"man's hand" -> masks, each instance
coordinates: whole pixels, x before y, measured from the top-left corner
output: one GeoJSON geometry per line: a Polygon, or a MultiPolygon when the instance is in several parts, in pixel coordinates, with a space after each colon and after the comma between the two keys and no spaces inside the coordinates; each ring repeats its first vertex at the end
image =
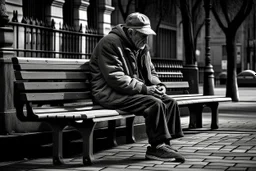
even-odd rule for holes
{"type": "Polygon", "coordinates": [[[147,86],[147,94],[152,95],[158,98],[161,98],[165,93],[164,94],[165,90],[166,92],[165,87],[160,89],[159,91],[158,86],[154,85],[150,86],[147,86]]]}
{"type": "Polygon", "coordinates": [[[157,88],[162,94],[166,94],[166,87],[162,85],[158,85],[157,88]]]}

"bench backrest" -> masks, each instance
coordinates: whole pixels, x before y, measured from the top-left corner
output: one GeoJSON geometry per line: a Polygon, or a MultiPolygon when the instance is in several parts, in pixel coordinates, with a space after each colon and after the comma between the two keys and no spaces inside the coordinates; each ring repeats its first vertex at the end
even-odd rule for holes
{"type": "Polygon", "coordinates": [[[182,71],[183,67],[183,61],[181,60],[174,59],[154,58],[152,61],[158,74],[160,79],[167,87],[168,88],[167,91],[168,94],[188,94],[189,92],[189,84],[188,82],[183,80],[183,75],[182,71]]]}
{"type": "Polygon", "coordinates": [[[89,81],[89,72],[88,59],[83,60],[77,59],[59,59],[37,58],[26,58],[21,57],[17,58],[12,58],[15,75],[14,90],[14,103],[15,107],[22,107],[26,104],[37,105],[52,104],[50,105],[58,104],[62,104],[65,102],[73,102],[83,100],[88,100],[91,104],[91,97],[89,81]]]}

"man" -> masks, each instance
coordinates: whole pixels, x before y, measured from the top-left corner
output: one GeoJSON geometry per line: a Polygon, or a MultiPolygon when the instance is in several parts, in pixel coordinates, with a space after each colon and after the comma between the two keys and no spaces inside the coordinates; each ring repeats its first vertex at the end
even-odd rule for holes
{"type": "Polygon", "coordinates": [[[166,90],[165,86],[159,79],[152,63],[147,44],[148,35],[157,35],[151,28],[148,17],[140,13],[133,13],[128,16],[124,25],[121,24],[114,27],[110,33],[100,40],[93,52],[90,61],[90,67],[92,75],[92,92],[95,102],[107,108],[113,109],[117,109],[139,115],[143,115],[145,119],[146,131],[150,146],[148,146],[146,153],[146,158],[167,161],[177,161],[184,162],[185,160],[175,149],[170,146],[170,139],[184,136],[181,127],[179,109],[176,102],[165,94],[166,90]]]}

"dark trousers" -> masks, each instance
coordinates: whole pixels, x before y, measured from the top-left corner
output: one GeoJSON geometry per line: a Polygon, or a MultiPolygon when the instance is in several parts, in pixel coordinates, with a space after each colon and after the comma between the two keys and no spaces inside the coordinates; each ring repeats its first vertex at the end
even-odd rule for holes
{"type": "Polygon", "coordinates": [[[145,119],[146,131],[148,138],[149,143],[152,145],[156,145],[160,144],[164,142],[169,142],[170,139],[174,137],[182,137],[183,135],[180,119],[180,114],[177,102],[173,99],[165,95],[160,99],[155,97],[151,95],[146,95],[139,94],[131,96],[126,96],[125,100],[121,103],[116,104],[108,104],[108,107],[119,109],[127,112],[134,113],[137,115],[143,115],[145,119]]]}

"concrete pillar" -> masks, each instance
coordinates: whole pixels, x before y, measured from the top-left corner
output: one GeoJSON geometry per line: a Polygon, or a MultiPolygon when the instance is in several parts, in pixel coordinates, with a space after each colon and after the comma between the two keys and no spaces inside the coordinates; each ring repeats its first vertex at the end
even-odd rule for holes
{"type": "Polygon", "coordinates": [[[63,7],[65,0],[53,0],[50,7],[48,8],[50,9],[46,17],[46,18],[50,23],[53,19],[55,22],[55,28],[58,29],[60,28],[60,24],[64,23],[63,22],[63,7]]]}
{"type": "Polygon", "coordinates": [[[6,0],[6,7],[7,13],[11,21],[13,17],[13,12],[16,11],[18,15],[16,18],[17,18],[19,22],[22,20],[23,13],[22,6],[22,0],[6,0]]]}
{"type": "Polygon", "coordinates": [[[110,5],[112,5],[110,0],[102,0],[98,1],[99,5],[98,3],[99,9],[99,14],[98,18],[99,30],[98,30],[100,34],[104,34],[104,35],[108,34],[111,29],[111,14],[112,12],[115,8],[110,5]]]}
{"type": "Polygon", "coordinates": [[[81,24],[82,26],[82,31],[85,32],[85,29],[88,24],[87,11],[87,9],[89,5],[89,0],[75,0],[74,3],[74,24],[78,29],[81,24]]]}
{"type": "Polygon", "coordinates": [[[11,63],[11,59],[14,55],[14,53],[12,48],[13,40],[13,29],[9,27],[6,27],[9,21],[9,17],[7,13],[5,4],[5,0],[0,0],[0,134],[7,134],[8,132],[8,125],[7,121],[11,116],[15,116],[15,113],[13,105],[13,72],[11,63]]]}
{"type": "MultiPolygon", "coordinates": [[[[53,0],[49,8],[50,9],[48,13],[47,11],[48,16],[46,16],[46,18],[49,23],[53,21],[55,22],[51,24],[53,25],[55,29],[60,29],[63,23],[63,6],[65,1],[63,0],[53,0]]],[[[56,39],[55,44],[52,44],[53,47],[52,48],[56,50],[54,51],[60,51],[59,36],[60,38],[59,34],[56,34],[56,39]],[[55,48],[54,47],[55,45],[55,48]]],[[[56,54],[55,58],[59,58],[59,54],[56,54]]]]}
{"type": "Polygon", "coordinates": [[[13,35],[13,29],[8,27],[0,27],[0,134],[7,134],[11,132],[12,131],[13,119],[11,119],[16,117],[16,115],[13,104],[13,82],[14,76],[12,67],[11,63],[11,59],[14,55],[14,52],[12,51],[13,35]]]}

